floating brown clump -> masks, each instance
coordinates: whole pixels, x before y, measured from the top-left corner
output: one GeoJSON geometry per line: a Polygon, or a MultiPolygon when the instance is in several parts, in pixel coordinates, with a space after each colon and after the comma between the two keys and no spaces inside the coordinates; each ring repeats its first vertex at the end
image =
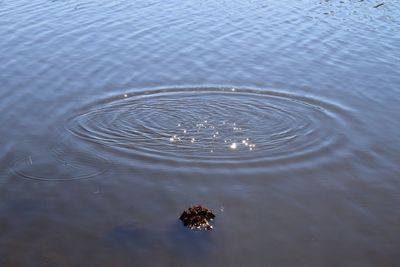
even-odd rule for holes
{"type": "Polygon", "coordinates": [[[212,221],[215,217],[215,215],[213,214],[211,209],[204,207],[200,205],[193,205],[187,209],[181,214],[180,218],[185,226],[191,229],[204,229],[209,230],[213,229],[212,225],[210,225],[210,221],[212,221]]]}

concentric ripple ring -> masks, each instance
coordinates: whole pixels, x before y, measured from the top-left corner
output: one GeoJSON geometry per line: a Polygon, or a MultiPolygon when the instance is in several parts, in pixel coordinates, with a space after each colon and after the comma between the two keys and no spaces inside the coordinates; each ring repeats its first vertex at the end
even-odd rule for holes
{"type": "Polygon", "coordinates": [[[65,126],[69,131],[80,138],[125,152],[136,159],[172,162],[183,164],[203,164],[207,165],[230,164],[234,166],[257,164],[268,165],[304,161],[319,157],[326,157],[330,154],[345,147],[346,139],[345,132],[347,126],[344,119],[347,115],[345,108],[313,98],[272,91],[238,88],[168,88],[130,93],[103,100],[84,109],[84,111],[68,120],[65,126]]]}
{"type": "Polygon", "coordinates": [[[31,180],[46,181],[70,181],[94,178],[104,173],[108,170],[109,166],[108,160],[99,156],[87,153],[63,150],[59,149],[55,149],[47,153],[36,153],[23,158],[21,158],[16,161],[12,170],[17,176],[31,180]]]}

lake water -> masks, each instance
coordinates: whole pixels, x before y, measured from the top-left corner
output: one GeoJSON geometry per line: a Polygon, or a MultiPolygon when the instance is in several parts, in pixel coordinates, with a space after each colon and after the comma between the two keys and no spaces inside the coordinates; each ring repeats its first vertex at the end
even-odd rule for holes
{"type": "Polygon", "coordinates": [[[114,267],[135,266],[328,266],[337,267],[400,266],[400,1],[306,0],[263,1],[259,0],[215,0],[161,1],[1,0],[0,5],[0,168],[0,266],[114,267]],[[213,231],[189,231],[178,219],[181,212],[192,204],[202,204],[212,209],[216,215],[213,231]]]}

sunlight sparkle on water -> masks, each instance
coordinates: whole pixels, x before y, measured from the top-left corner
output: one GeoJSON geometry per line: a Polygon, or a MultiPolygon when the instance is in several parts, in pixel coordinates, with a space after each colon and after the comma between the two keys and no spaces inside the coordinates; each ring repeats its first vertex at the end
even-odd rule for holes
{"type": "Polygon", "coordinates": [[[181,123],[176,122],[176,127],[181,129],[174,129],[179,131],[182,135],[174,134],[168,139],[172,143],[179,144],[183,143],[195,145],[197,143],[209,149],[208,152],[215,153],[215,145],[219,145],[229,149],[230,150],[245,151],[243,150],[251,151],[255,149],[255,144],[247,137],[236,138],[240,136],[237,136],[244,130],[235,122],[226,122],[225,127],[224,125],[225,121],[220,121],[219,123],[215,124],[209,120],[202,119],[201,122],[194,123],[193,128],[187,128],[187,126],[191,124],[181,122],[181,123]],[[197,132],[197,137],[188,135],[194,131],[197,132]],[[214,146],[211,150],[210,146],[214,146]]]}
{"type": "Polygon", "coordinates": [[[169,139],[172,143],[173,142],[181,141],[181,138],[176,135],[174,135],[169,139]]]}

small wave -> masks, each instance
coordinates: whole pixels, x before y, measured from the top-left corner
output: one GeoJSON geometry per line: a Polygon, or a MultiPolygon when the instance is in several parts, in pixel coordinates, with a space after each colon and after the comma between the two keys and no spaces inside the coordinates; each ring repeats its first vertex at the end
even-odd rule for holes
{"type": "Polygon", "coordinates": [[[204,164],[205,166],[230,165],[238,167],[256,165],[280,164],[310,160],[314,158],[327,157],[331,151],[345,148],[346,139],[342,133],[346,126],[342,117],[347,112],[343,108],[320,100],[271,91],[236,88],[171,88],[145,91],[127,94],[104,100],[91,106],[81,113],[73,117],[67,122],[66,127],[70,132],[79,137],[126,153],[135,160],[142,160],[183,164],[204,164]]]}
{"type": "Polygon", "coordinates": [[[60,146],[49,151],[36,151],[16,161],[14,165],[13,172],[20,177],[34,180],[49,181],[66,181],[92,178],[100,175],[106,172],[109,167],[109,162],[104,158],[98,156],[83,152],[70,151],[60,146]]]}

